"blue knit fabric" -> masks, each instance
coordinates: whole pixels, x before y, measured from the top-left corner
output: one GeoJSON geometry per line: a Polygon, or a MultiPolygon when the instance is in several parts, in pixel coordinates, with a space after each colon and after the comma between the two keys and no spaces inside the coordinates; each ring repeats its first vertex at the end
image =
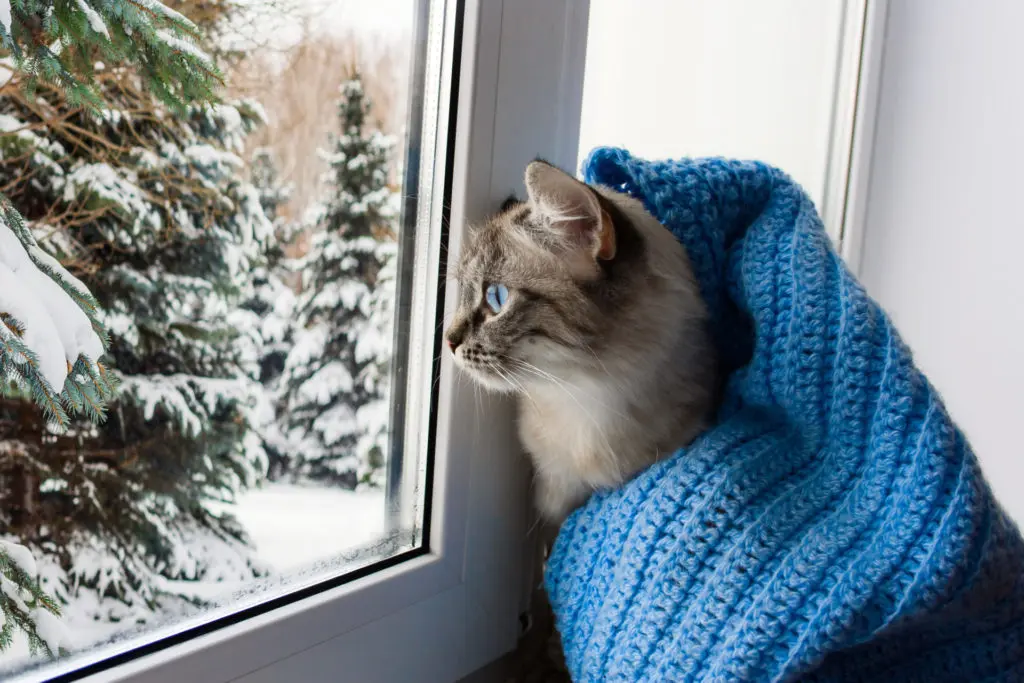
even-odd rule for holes
{"type": "Polygon", "coordinates": [[[685,450],[649,468],[619,490],[597,494],[561,528],[545,579],[574,681],[866,681],[939,683],[1024,680],[1024,548],[1019,532],[994,501],[974,455],[889,321],[835,255],[810,199],[784,173],[763,164],[720,160],[642,161],[621,150],[601,148],[585,164],[586,178],[635,196],[686,245],[700,282],[729,379],[716,425],[685,450]]]}

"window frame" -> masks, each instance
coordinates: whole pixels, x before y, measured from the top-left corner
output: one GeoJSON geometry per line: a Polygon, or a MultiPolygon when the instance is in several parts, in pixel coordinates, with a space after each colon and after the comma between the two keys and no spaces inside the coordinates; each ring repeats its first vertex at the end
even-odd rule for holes
{"type": "MultiPolygon", "coordinates": [[[[539,155],[570,170],[576,164],[589,0],[435,0],[430,9],[444,7],[444,34],[439,53],[442,79],[437,85],[438,131],[448,131],[448,148],[443,155],[424,150],[422,160],[433,158],[430,202],[420,202],[416,248],[429,250],[427,265],[416,269],[410,344],[434,362],[414,364],[409,376],[408,415],[429,414],[433,419],[407,421],[404,447],[433,437],[432,458],[419,464],[431,490],[426,498],[415,477],[402,477],[402,486],[389,486],[389,497],[428,506],[422,548],[356,573],[357,578],[186,640],[172,638],[157,644],[154,651],[84,677],[58,670],[70,680],[135,682],[226,681],[453,681],[470,674],[514,648],[529,587],[533,514],[528,495],[529,469],[515,435],[513,407],[509,399],[479,394],[457,376],[448,354],[439,353],[441,328],[434,310],[439,304],[448,320],[456,304],[454,286],[447,286],[446,253],[456,254],[467,223],[485,218],[509,193],[522,190],[522,172],[528,162],[539,155]],[[441,372],[435,389],[426,370],[437,361],[441,372]]],[[[398,528],[410,520],[391,519],[398,528]]]]}
{"type": "Polygon", "coordinates": [[[864,12],[856,82],[853,121],[849,131],[849,169],[845,179],[845,201],[842,207],[839,247],[840,253],[852,273],[858,276],[862,273],[862,258],[871,170],[873,164],[875,133],[882,77],[882,66],[890,0],[863,0],[866,4],[864,12]]]}

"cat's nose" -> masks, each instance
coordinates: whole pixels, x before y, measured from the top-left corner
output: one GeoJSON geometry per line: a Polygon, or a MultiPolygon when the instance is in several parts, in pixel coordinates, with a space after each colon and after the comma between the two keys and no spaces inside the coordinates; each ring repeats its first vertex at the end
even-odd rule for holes
{"type": "Polygon", "coordinates": [[[463,325],[450,327],[446,334],[446,342],[451,352],[455,354],[456,350],[463,342],[465,334],[463,325]]]}

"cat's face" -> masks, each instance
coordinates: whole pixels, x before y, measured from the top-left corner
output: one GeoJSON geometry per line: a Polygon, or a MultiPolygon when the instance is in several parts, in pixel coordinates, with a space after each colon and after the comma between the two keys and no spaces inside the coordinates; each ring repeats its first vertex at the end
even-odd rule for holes
{"type": "Polygon", "coordinates": [[[598,361],[595,352],[609,325],[613,325],[617,309],[628,304],[640,270],[630,263],[643,258],[641,240],[629,226],[622,225],[624,218],[612,202],[589,187],[544,162],[533,162],[526,171],[527,201],[509,200],[495,217],[469,231],[455,271],[460,287],[460,303],[445,338],[458,364],[480,383],[497,391],[525,391],[532,383],[553,381],[573,367],[588,368],[598,361]]]}

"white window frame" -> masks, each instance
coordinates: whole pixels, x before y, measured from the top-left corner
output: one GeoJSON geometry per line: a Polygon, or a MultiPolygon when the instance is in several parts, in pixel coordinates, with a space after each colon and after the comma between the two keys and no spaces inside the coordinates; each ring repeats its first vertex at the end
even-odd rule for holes
{"type": "MultiPolygon", "coordinates": [[[[515,648],[531,546],[527,461],[518,450],[511,403],[488,396],[477,397],[466,381],[458,381],[447,353],[443,355],[436,412],[429,552],[273,610],[131,660],[80,680],[155,683],[323,681],[451,683],[515,648]]],[[[411,345],[422,353],[434,348],[436,287],[439,277],[446,158],[452,158],[448,251],[456,254],[466,222],[483,219],[512,191],[520,191],[523,168],[538,154],[570,170],[576,162],[589,0],[439,0],[434,7],[445,6],[442,48],[426,58],[441,60],[442,81],[434,94],[440,108],[438,130],[448,131],[449,116],[455,116],[454,150],[448,155],[424,148],[422,159],[431,177],[432,202],[422,204],[417,238],[432,257],[417,268],[411,345]],[[456,46],[461,11],[461,46],[456,46]]],[[[408,402],[431,401],[428,363],[419,363],[421,395],[410,389],[408,402]]],[[[428,425],[411,420],[407,448],[421,446],[428,425]]],[[[445,313],[455,310],[454,287],[445,288],[445,313]]],[[[400,494],[409,501],[419,495],[414,487],[404,487],[400,494]]]]}
{"type": "Polygon", "coordinates": [[[859,273],[867,190],[867,179],[870,174],[885,31],[888,12],[888,0],[842,0],[828,151],[825,180],[820,212],[827,232],[853,272],[859,273]]]}

